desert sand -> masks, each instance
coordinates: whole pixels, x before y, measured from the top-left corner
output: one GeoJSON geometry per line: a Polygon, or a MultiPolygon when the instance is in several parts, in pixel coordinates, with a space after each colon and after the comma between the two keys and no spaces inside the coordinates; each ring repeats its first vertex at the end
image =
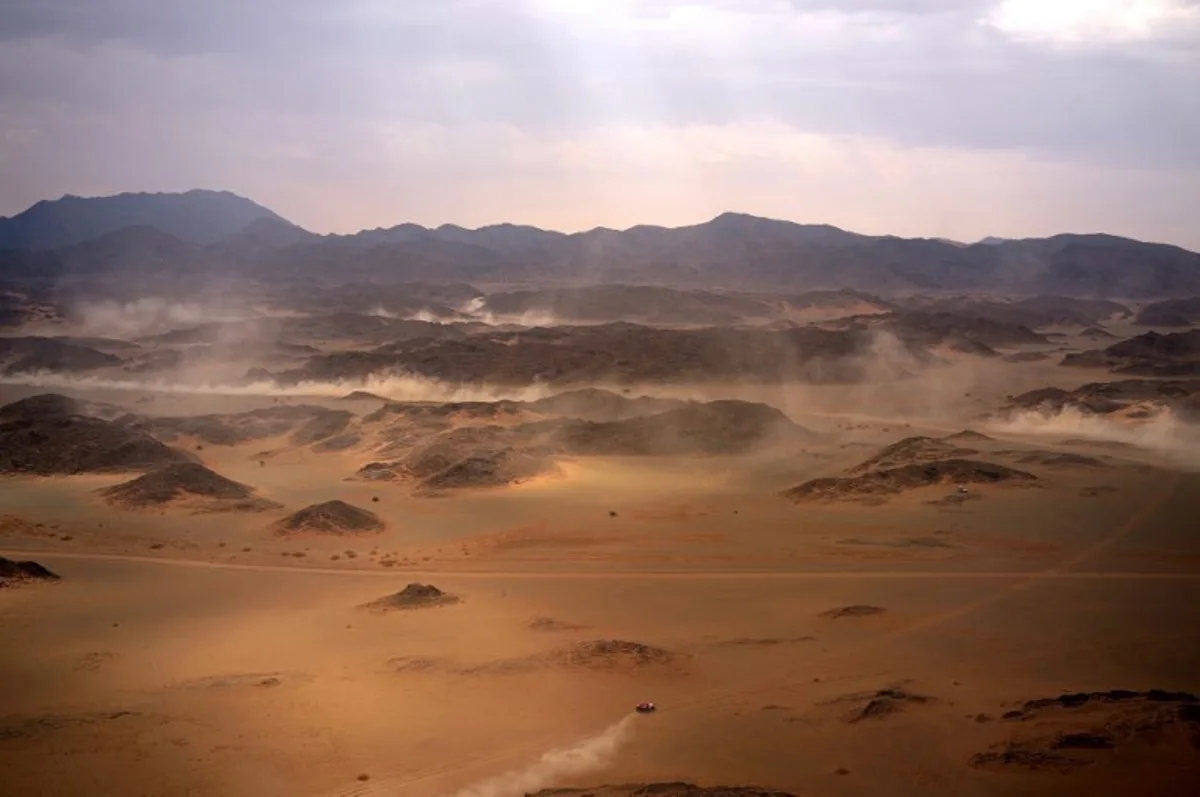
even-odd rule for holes
{"type": "MultiPolygon", "coordinates": [[[[939,358],[846,383],[704,380],[593,385],[613,392],[538,404],[554,392],[481,385],[413,396],[395,383],[254,386],[227,390],[108,379],[25,378],[0,385],[0,404],[57,393],[3,414],[14,428],[0,487],[0,555],[49,567],[59,580],[20,579],[0,590],[0,793],[16,795],[310,795],[314,797],[509,797],[543,793],[614,795],[1187,795],[1200,780],[1200,536],[1200,472],[1186,421],[1133,409],[1075,415],[1064,400],[1044,414],[1012,401],[1027,391],[1120,380],[1101,368],[1059,366],[1063,348],[1093,349],[1078,325],[1052,342],[1011,345],[992,357],[930,346],[939,358]],[[52,449],[58,428],[88,435],[87,461],[52,449]],[[370,477],[377,462],[393,463],[387,479],[370,477]],[[649,699],[658,710],[635,715],[633,705],[649,699]],[[20,452],[39,433],[37,457],[20,452]]],[[[1125,338],[1140,331],[1116,318],[1106,328],[1125,338]]]]}

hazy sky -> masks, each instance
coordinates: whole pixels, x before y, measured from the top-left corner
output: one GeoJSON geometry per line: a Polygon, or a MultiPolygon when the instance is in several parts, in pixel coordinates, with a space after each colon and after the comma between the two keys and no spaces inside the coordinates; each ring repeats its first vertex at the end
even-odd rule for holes
{"type": "Polygon", "coordinates": [[[404,222],[478,224],[509,221],[567,230],[640,223],[685,224],[734,210],[863,231],[966,239],[1101,230],[1200,248],[1200,0],[0,0],[0,214],[13,214],[40,198],[208,187],[228,189],[255,199],[314,231],[349,231],[404,222]]]}

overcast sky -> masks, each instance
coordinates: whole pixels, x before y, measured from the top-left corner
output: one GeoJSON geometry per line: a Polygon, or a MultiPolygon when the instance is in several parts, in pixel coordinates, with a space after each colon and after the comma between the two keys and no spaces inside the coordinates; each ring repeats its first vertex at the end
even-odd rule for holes
{"type": "Polygon", "coordinates": [[[407,222],[472,226],[508,221],[566,230],[648,223],[682,225],[734,210],[867,232],[957,238],[1105,231],[1200,248],[1200,0],[202,0],[0,0],[0,214],[13,215],[40,198],[217,187],[249,196],[314,231],[348,231],[407,222]]]}

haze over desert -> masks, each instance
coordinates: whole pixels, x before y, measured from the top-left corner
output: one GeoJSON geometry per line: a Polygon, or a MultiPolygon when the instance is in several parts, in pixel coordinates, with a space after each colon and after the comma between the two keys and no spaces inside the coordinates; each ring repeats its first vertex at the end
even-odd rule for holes
{"type": "MultiPolygon", "coordinates": [[[[303,316],[282,300],[247,317],[165,330],[130,307],[122,339],[81,337],[70,307],[12,329],[0,411],[4,556],[46,568],[55,580],[15,564],[1,595],[6,713],[0,744],[10,794],[156,793],[518,796],[600,784],[690,783],[654,793],[684,794],[726,784],[789,794],[1186,794],[1196,774],[1198,546],[1188,521],[1196,509],[1195,386],[1182,336],[1138,323],[1150,304],[976,296],[929,312],[930,298],[817,293],[798,300],[714,291],[706,304],[777,307],[778,317],[727,324],[563,321],[551,327],[463,320],[427,322],[410,338],[402,321],[338,308],[303,316]],[[1100,352],[1134,348],[1142,359],[1133,376],[1100,352]],[[407,350],[425,359],[422,374],[387,360],[407,350]],[[212,380],[208,360],[243,373],[212,380]],[[346,363],[350,373],[330,379],[328,363],[346,363]],[[649,699],[657,710],[633,715],[633,704],[649,699]]],[[[678,309],[694,291],[624,286],[621,295],[678,309]]],[[[596,290],[578,288],[580,314],[596,290]]],[[[480,306],[504,301],[496,286],[480,306]]]]}
{"type": "Polygon", "coordinates": [[[40,1],[0,6],[0,797],[1195,797],[1200,791],[1200,189],[1200,7],[1192,0],[870,0],[405,0],[40,1]]]}

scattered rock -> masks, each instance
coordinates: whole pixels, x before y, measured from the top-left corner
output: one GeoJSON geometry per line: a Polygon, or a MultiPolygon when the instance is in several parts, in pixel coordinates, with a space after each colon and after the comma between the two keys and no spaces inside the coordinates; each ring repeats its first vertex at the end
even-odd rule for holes
{"type": "Polygon", "coordinates": [[[837,698],[834,703],[854,702],[860,704],[845,717],[847,722],[854,724],[863,721],[881,719],[903,711],[906,705],[920,705],[933,702],[934,698],[909,692],[899,688],[887,688],[872,692],[851,694],[837,698]]]}
{"type": "Polygon", "coordinates": [[[562,631],[584,630],[588,627],[586,626],[543,616],[536,618],[529,623],[528,628],[535,631],[555,632],[562,631]]]}
{"type": "Polygon", "coordinates": [[[433,585],[410,583],[401,591],[362,605],[365,608],[379,610],[417,609],[452,605],[461,602],[458,597],[444,592],[433,585]]]}
{"type": "Polygon", "coordinates": [[[823,612],[818,616],[830,619],[855,618],[872,616],[884,613],[886,610],[881,607],[869,605],[850,605],[833,609],[823,612]]]}
{"type": "Polygon", "coordinates": [[[815,641],[816,637],[808,636],[798,637],[744,637],[718,641],[717,645],[723,647],[768,647],[789,644],[810,642],[815,641]]]}
{"type": "Polygon", "coordinates": [[[539,662],[550,666],[602,670],[617,670],[672,665],[679,658],[670,651],[640,643],[621,640],[604,639],[580,642],[538,658],[539,662]]]}
{"type": "Polygon", "coordinates": [[[439,660],[422,657],[396,657],[388,661],[389,667],[397,672],[421,672],[445,668],[444,663],[439,660]]]}
{"type": "Polygon", "coordinates": [[[1060,735],[1053,745],[1053,749],[1059,750],[1070,749],[1113,749],[1115,745],[1111,737],[1105,734],[1084,732],[1082,733],[1069,733],[1060,735]]]}
{"type": "Polygon", "coordinates": [[[1143,744],[1158,746],[1174,744],[1191,756],[1200,744],[1200,698],[1191,693],[1156,689],[1141,691],[1115,689],[1107,691],[1066,693],[1054,697],[1026,700],[1020,708],[1007,711],[1002,718],[1013,735],[990,751],[973,756],[970,765],[983,768],[1019,767],[1028,769],[1055,768],[1067,770],[1099,761],[1110,752],[1126,745],[1143,744]]]}
{"type": "Polygon", "coordinates": [[[1038,451],[1007,451],[995,452],[999,455],[1012,455],[1017,457],[1017,462],[1026,465],[1036,465],[1059,468],[1072,467],[1103,468],[1109,467],[1107,463],[1094,457],[1074,453],[1046,451],[1036,450],[1038,451]]]}
{"type": "Polygon", "coordinates": [[[0,556],[0,588],[17,586],[30,583],[60,580],[60,576],[56,574],[37,562],[31,561],[11,560],[0,556]]]}
{"type": "Polygon", "coordinates": [[[54,732],[74,727],[86,726],[142,716],[139,712],[120,710],[117,711],[61,715],[41,715],[25,717],[6,717],[0,725],[0,741],[15,739],[37,739],[54,732]]]}
{"type": "Polygon", "coordinates": [[[944,507],[959,506],[966,503],[983,500],[983,496],[976,492],[955,492],[927,502],[926,503],[933,506],[944,507]]]}
{"type": "Polygon", "coordinates": [[[1065,771],[1089,764],[1087,760],[1059,755],[1042,750],[1024,748],[1017,746],[1006,746],[1003,750],[976,754],[968,761],[971,767],[981,769],[1000,769],[1014,767],[1035,770],[1050,768],[1065,771]]]}
{"type": "Polygon", "coordinates": [[[790,793],[753,787],[738,787],[726,786],[704,787],[684,782],[662,782],[586,787],[588,788],[568,788],[546,789],[531,793],[526,793],[524,797],[797,797],[790,793]]]}

